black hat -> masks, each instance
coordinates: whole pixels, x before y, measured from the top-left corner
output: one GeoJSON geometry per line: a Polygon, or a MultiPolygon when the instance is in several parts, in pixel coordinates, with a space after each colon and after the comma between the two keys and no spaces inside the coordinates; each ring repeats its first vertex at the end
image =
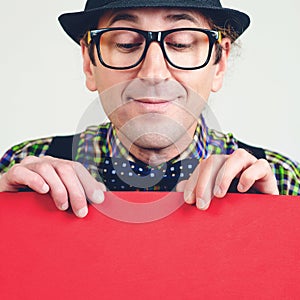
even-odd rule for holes
{"type": "Polygon", "coordinates": [[[163,7],[186,8],[199,9],[206,16],[213,20],[214,24],[222,28],[227,28],[229,27],[235,32],[236,38],[242,34],[246,30],[250,23],[250,19],[248,15],[240,11],[222,7],[219,0],[87,0],[84,11],[63,14],[59,17],[59,21],[65,31],[75,42],[79,43],[80,40],[86,32],[91,29],[96,29],[100,16],[105,10],[114,9],[139,8],[156,7],[163,7]]]}

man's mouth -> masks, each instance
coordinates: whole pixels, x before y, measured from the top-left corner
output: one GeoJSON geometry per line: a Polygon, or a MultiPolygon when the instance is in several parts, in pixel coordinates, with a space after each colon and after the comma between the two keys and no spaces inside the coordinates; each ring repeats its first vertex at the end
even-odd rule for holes
{"type": "Polygon", "coordinates": [[[143,103],[152,104],[156,104],[169,103],[175,100],[172,99],[168,100],[170,99],[154,98],[140,98],[136,99],[132,99],[132,100],[143,103]]]}
{"type": "Polygon", "coordinates": [[[154,98],[140,98],[136,99],[130,99],[133,103],[133,105],[140,109],[145,110],[148,112],[158,112],[162,113],[163,112],[172,104],[174,100],[173,99],[167,100],[168,99],[154,98]]]}

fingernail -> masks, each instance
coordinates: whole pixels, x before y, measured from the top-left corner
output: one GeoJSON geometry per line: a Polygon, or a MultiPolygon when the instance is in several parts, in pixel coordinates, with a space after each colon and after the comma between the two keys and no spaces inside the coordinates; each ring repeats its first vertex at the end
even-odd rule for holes
{"type": "Polygon", "coordinates": [[[63,211],[67,210],[69,205],[68,206],[68,202],[66,202],[60,206],[59,209],[63,211]]]}
{"type": "Polygon", "coordinates": [[[82,218],[86,216],[88,212],[88,208],[86,206],[82,208],[77,211],[76,214],[79,218],[82,218]]]}
{"type": "Polygon", "coordinates": [[[188,203],[192,203],[193,201],[193,196],[192,198],[193,192],[194,191],[190,191],[186,190],[184,192],[184,201],[188,203]]]}
{"type": "Polygon", "coordinates": [[[244,185],[243,186],[240,182],[237,187],[238,191],[244,191],[245,188],[244,185]]]}
{"type": "Polygon", "coordinates": [[[218,185],[214,187],[214,191],[213,192],[215,196],[221,196],[222,195],[222,191],[220,187],[218,185]]]}
{"type": "Polygon", "coordinates": [[[197,198],[196,203],[198,208],[203,210],[207,208],[207,205],[206,201],[200,198],[197,198]]]}
{"type": "Polygon", "coordinates": [[[43,193],[47,193],[49,191],[49,187],[45,182],[42,187],[42,191],[43,193]]]}
{"type": "Polygon", "coordinates": [[[91,201],[96,204],[100,204],[104,202],[104,195],[103,191],[99,190],[95,190],[92,197],[91,201]]]}

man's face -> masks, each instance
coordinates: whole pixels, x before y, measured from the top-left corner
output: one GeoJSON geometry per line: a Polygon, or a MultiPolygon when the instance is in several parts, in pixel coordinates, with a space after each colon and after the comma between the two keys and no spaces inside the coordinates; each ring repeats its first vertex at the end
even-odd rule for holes
{"type": "MultiPolygon", "coordinates": [[[[126,70],[115,70],[104,67],[99,61],[95,50],[96,66],[92,65],[83,46],[84,67],[87,78],[87,85],[90,90],[98,90],[104,110],[115,127],[123,142],[128,145],[133,144],[142,149],[166,149],[175,144],[179,153],[183,150],[185,143],[181,146],[180,140],[191,139],[196,126],[196,122],[211,91],[217,91],[222,85],[223,74],[226,68],[227,52],[219,64],[214,65],[214,51],[207,66],[197,70],[181,70],[169,65],[165,59],[158,43],[151,42],[145,58],[137,67],[126,70]]],[[[98,25],[99,28],[116,27],[127,27],[140,29],[148,31],[162,31],[177,28],[203,28],[210,29],[206,20],[199,12],[191,10],[143,8],[117,11],[105,13],[101,18],[98,25]]],[[[229,47],[229,40],[223,39],[224,46],[229,47]]]]}

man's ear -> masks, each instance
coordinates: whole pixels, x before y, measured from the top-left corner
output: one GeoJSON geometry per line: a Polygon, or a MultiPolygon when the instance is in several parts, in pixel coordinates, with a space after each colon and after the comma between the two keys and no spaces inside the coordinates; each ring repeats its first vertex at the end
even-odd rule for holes
{"type": "Polygon", "coordinates": [[[84,41],[81,40],[80,42],[82,55],[83,59],[83,70],[85,74],[86,78],[86,84],[87,88],[91,91],[96,91],[97,89],[96,81],[95,78],[93,70],[93,65],[90,58],[88,51],[88,48],[84,42],[84,41]]]}
{"type": "Polygon", "coordinates": [[[227,69],[227,64],[229,55],[231,48],[231,42],[229,38],[223,38],[221,42],[222,51],[222,55],[219,62],[218,62],[216,66],[214,79],[212,85],[212,92],[216,92],[221,89],[223,83],[223,79],[226,71],[227,69]]]}

